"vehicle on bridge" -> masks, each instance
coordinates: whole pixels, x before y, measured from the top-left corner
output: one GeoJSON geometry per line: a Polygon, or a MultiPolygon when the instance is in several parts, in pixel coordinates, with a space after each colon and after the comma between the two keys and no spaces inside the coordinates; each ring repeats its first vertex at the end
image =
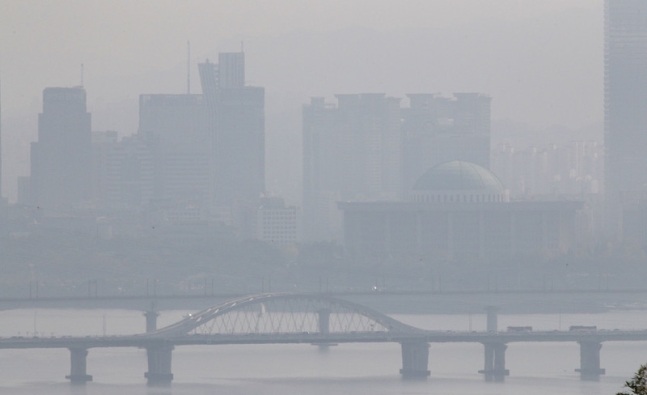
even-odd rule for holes
{"type": "Polygon", "coordinates": [[[529,333],[533,331],[533,327],[531,326],[508,326],[507,328],[507,332],[512,333],[529,333]]]}
{"type": "Polygon", "coordinates": [[[569,326],[569,332],[591,333],[597,332],[597,326],[586,326],[577,325],[573,326],[569,326]]]}

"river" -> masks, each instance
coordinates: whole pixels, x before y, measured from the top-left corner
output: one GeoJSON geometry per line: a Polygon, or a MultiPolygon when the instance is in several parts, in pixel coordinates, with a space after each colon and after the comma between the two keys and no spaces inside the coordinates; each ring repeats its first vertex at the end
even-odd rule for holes
{"type": "MultiPolygon", "coordinates": [[[[405,395],[421,394],[502,395],[513,394],[590,395],[615,394],[641,363],[647,362],[647,342],[611,342],[603,344],[600,363],[607,373],[599,382],[582,382],[574,371],[579,365],[579,346],[574,343],[511,343],[506,353],[506,366],[511,372],[505,383],[486,383],[477,371],[483,367],[483,347],[478,344],[431,344],[429,360],[430,378],[424,382],[405,382],[400,379],[401,353],[399,344],[346,344],[332,347],[326,353],[311,345],[250,345],[177,347],[173,354],[174,383],[170,389],[153,389],[146,387],[143,375],[147,369],[145,350],[127,348],[91,349],[88,358],[88,373],[94,376],[94,381],[85,386],[73,387],[64,378],[69,372],[69,350],[0,350],[0,394],[56,394],[119,395],[164,393],[181,394],[286,395],[354,394],[358,395],[391,394],[405,395]]],[[[100,310],[23,309],[0,311],[0,336],[57,336],[116,335],[143,332],[144,320],[141,312],[125,310],[100,310]]],[[[568,329],[569,325],[596,325],[600,329],[647,329],[647,311],[630,311],[613,311],[597,314],[557,314],[499,315],[499,326],[532,326],[536,330],[568,329]]],[[[393,315],[396,319],[424,329],[464,331],[485,329],[485,315],[393,315]]],[[[179,320],[187,311],[163,311],[157,323],[160,327],[179,320]]]]}

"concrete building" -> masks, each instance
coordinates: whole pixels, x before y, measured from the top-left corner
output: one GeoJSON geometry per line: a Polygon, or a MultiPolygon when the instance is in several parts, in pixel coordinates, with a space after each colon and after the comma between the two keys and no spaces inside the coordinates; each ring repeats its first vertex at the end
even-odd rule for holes
{"type": "Polygon", "coordinates": [[[138,135],[128,137],[104,147],[100,157],[95,157],[95,160],[101,160],[101,171],[98,182],[100,192],[98,201],[105,206],[112,208],[136,208],[148,205],[152,200],[156,199],[156,158],[154,148],[138,135]]]}
{"type": "Polygon", "coordinates": [[[92,185],[92,196],[97,205],[102,204],[106,194],[105,183],[109,154],[118,143],[119,140],[117,131],[92,131],[92,175],[91,179],[92,185]]]}
{"type": "Polygon", "coordinates": [[[2,191],[3,191],[2,184],[2,88],[1,90],[2,84],[0,79],[0,201],[2,201],[3,194],[2,191]]]}
{"type": "Polygon", "coordinates": [[[402,264],[419,262],[460,261],[489,261],[527,256],[553,256],[567,253],[581,237],[581,218],[582,202],[534,201],[509,201],[508,192],[494,174],[477,164],[459,161],[452,161],[431,168],[418,179],[411,193],[409,202],[340,202],[339,206],[344,216],[344,245],[351,257],[356,260],[402,264]]]}
{"type": "Polygon", "coordinates": [[[77,207],[88,201],[91,195],[92,160],[91,125],[91,115],[86,110],[86,91],[81,87],[74,88],[46,88],[43,92],[43,112],[39,114],[38,141],[31,144],[31,169],[29,195],[32,203],[52,212],[60,212],[77,207]]]}
{"type": "MultiPolygon", "coordinates": [[[[118,141],[116,133],[96,132],[94,138],[93,190],[100,208],[120,209],[124,212],[151,212],[150,217],[163,222],[222,221],[234,226],[242,237],[256,237],[256,213],[261,195],[264,191],[264,89],[244,86],[244,55],[240,53],[219,55],[220,64],[203,63],[198,66],[204,94],[144,94],[139,97],[139,128],[136,134],[118,141]]],[[[30,190],[25,190],[22,196],[29,196],[30,190]]]]}
{"type": "MultiPolygon", "coordinates": [[[[234,210],[234,207],[249,206],[257,207],[259,198],[265,190],[265,145],[264,88],[245,86],[245,61],[243,52],[219,54],[218,64],[207,62],[199,64],[200,75],[204,99],[207,109],[213,156],[213,171],[214,201],[219,211],[234,210]]],[[[236,217],[237,213],[231,213],[231,218],[236,217]]]]}
{"type": "Polygon", "coordinates": [[[605,178],[607,230],[614,235],[621,235],[622,224],[621,217],[623,201],[646,197],[647,188],[647,2],[640,0],[605,0],[605,143],[607,154],[605,165],[605,178]]]}
{"type": "Polygon", "coordinates": [[[265,190],[265,152],[264,87],[239,87],[221,88],[218,95],[214,161],[215,161],[215,200],[218,205],[232,206],[236,204],[251,204],[256,206],[261,195],[265,190]]]}
{"type": "Polygon", "coordinates": [[[205,205],[210,203],[212,194],[211,173],[211,143],[208,127],[208,118],[202,95],[181,94],[177,95],[164,94],[141,95],[139,105],[139,122],[138,139],[147,142],[155,157],[155,197],[159,199],[169,199],[182,204],[189,202],[205,205]]]}
{"type": "Polygon", "coordinates": [[[429,168],[448,161],[459,160],[472,162],[489,169],[490,165],[491,97],[478,93],[455,93],[453,98],[445,97],[434,94],[408,94],[410,106],[402,109],[402,184],[404,196],[411,189],[418,178],[429,168]]]}
{"type": "Polygon", "coordinates": [[[395,200],[400,199],[401,172],[400,113],[400,100],[379,94],[336,95],[337,105],[325,103],[324,98],[314,98],[303,109],[303,173],[304,190],[303,201],[306,238],[310,240],[330,240],[338,237],[339,214],[334,212],[334,202],[339,199],[360,201],[395,200]]]}
{"type": "Polygon", "coordinates": [[[272,245],[279,247],[293,246],[301,241],[301,219],[300,210],[294,206],[286,206],[282,198],[274,197],[265,197],[261,199],[261,204],[258,210],[257,227],[257,239],[272,245]]]}

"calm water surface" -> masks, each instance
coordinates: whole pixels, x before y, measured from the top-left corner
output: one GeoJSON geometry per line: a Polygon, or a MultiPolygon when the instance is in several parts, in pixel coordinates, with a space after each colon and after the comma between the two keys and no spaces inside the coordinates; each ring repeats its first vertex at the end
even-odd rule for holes
{"type": "MultiPolygon", "coordinates": [[[[145,351],[131,348],[91,349],[88,358],[88,372],[95,380],[84,387],[71,387],[64,377],[69,373],[69,352],[65,350],[0,350],[0,394],[95,394],[116,395],[169,393],[193,395],[202,394],[265,394],[274,395],[297,394],[355,394],[359,395],[388,394],[427,394],[496,395],[519,394],[590,395],[615,394],[641,363],[647,362],[647,342],[613,342],[604,344],[601,355],[602,365],[608,372],[599,382],[581,382],[575,370],[579,365],[579,346],[574,343],[514,343],[509,345],[506,355],[506,366],[511,372],[505,383],[485,383],[477,371],[483,367],[483,347],[477,344],[431,344],[429,366],[431,377],[427,382],[402,382],[398,373],[402,364],[399,344],[350,344],[333,347],[326,353],[311,345],[205,346],[177,347],[173,355],[173,371],[175,379],[171,389],[148,389],[143,374],[147,369],[145,351]]],[[[0,312],[0,336],[31,336],[36,331],[39,336],[88,335],[115,335],[143,332],[144,320],[141,312],[122,310],[11,310],[0,312]]],[[[499,328],[511,325],[531,325],[536,330],[566,329],[571,325],[596,325],[601,329],[647,329],[647,311],[614,311],[602,314],[534,315],[500,315],[499,328]]],[[[458,331],[485,330],[484,315],[438,315],[428,316],[400,315],[394,318],[421,328],[458,331]]],[[[158,320],[159,327],[175,322],[188,312],[181,311],[164,311],[158,320]]]]}

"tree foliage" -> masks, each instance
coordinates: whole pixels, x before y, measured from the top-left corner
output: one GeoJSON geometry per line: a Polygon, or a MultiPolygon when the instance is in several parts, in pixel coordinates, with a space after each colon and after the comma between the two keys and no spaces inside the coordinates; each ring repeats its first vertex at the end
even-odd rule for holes
{"type": "Polygon", "coordinates": [[[633,378],[625,383],[625,387],[631,390],[630,392],[620,392],[615,395],[647,395],[647,365],[641,365],[637,372],[635,374],[633,378]]]}

